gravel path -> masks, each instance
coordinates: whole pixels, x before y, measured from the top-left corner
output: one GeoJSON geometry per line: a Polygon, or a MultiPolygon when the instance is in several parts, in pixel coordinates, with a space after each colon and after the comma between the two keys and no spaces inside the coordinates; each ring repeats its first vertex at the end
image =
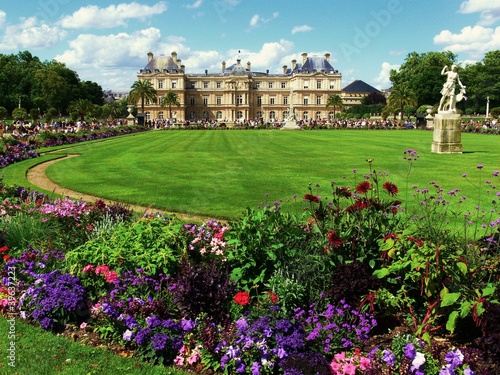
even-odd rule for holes
{"type": "MultiPolygon", "coordinates": [[[[110,200],[87,194],[82,193],[62,187],[51,180],[46,175],[46,169],[51,165],[59,161],[64,159],[79,156],[77,155],[67,155],[66,157],[52,160],[39,164],[29,169],[27,173],[27,178],[30,183],[53,193],[73,199],[93,203],[97,200],[103,200],[108,205],[121,202],[110,200]]],[[[174,215],[183,221],[187,221],[204,222],[214,218],[200,216],[183,214],[170,212],[165,211],[143,206],[125,204],[126,206],[136,212],[144,214],[148,213],[152,214],[160,212],[164,214],[174,215]]]]}

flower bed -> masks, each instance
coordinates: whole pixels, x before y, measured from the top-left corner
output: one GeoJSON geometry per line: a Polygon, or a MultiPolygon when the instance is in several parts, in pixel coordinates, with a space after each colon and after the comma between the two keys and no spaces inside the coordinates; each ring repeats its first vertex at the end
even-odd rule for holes
{"type": "MultiPolygon", "coordinates": [[[[289,374],[492,374],[500,360],[499,304],[500,216],[494,200],[491,209],[484,207],[474,214],[466,213],[467,225],[456,228],[444,222],[454,213],[448,209],[456,194],[444,194],[437,183],[431,184],[434,190],[414,188],[414,196],[422,203],[416,212],[407,212],[398,196],[399,188],[375,169],[369,159],[365,175],[351,186],[331,185],[331,196],[319,196],[319,186],[310,186],[303,197],[305,209],[300,216],[282,212],[279,202],[248,211],[238,219],[226,224],[212,220],[200,225],[180,222],[176,217],[157,214],[139,218],[122,205],[107,206],[102,200],[92,204],[66,199],[50,199],[42,194],[20,188],[2,187],[0,210],[0,250],[3,262],[0,310],[5,317],[18,316],[45,329],[61,332],[75,326],[96,332],[104,342],[120,347],[149,362],[182,368],[196,373],[289,374]]],[[[402,153],[410,168],[419,156],[413,149],[402,153]]],[[[499,171],[493,171],[487,188],[495,190],[499,171]]]]}

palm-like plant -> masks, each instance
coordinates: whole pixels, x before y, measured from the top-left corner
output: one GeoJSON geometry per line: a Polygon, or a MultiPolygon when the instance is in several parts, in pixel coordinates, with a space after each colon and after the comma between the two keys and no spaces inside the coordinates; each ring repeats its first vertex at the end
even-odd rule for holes
{"type": "Polygon", "coordinates": [[[416,106],[418,101],[417,96],[413,90],[412,90],[407,82],[403,82],[394,86],[393,87],[390,94],[388,98],[387,105],[392,108],[399,108],[401,116],[401,123],[403,122],[404,112],[404,105],[411,105],[416,106]]]}
{"type": "Polygon", "coordinates": [[[336,108],[338,108],[342,109],[344,105],[341,96],[337,94],[332,94],[328,99],[326,103],[326,107],[333,107],[333,116],[335,119],[336,108]]]}
{"type": "Polygon", "coordinates": [[[94,104],[87,99],[79,99],[70,103],[69,108],[70,112],[75,112],[79,117],[81,121],[85,121],[85,116],[90,113],[94,110],[94,104]]]}
{"type": "Polygon", "coordinates": [[[161,101],[160,105],[164,107],[168,107],[169,111],[169,119],[173,118],[172,117],[172,106],[180,106],[180,102],[178,100],[177,94],[171,91],[169,91],[161,100],[161,101]]]}
{"type": "Polygon", "coordinates": [[[135,81],[131,87],[131,90],[128,96],[129,104],[136,104],[139,100],[141,103],[141,112],[144,113],[145,100],[152,102],[156,102],[157,96],[157,92],[150,81],[144,80],[139,80],[135,81]]]}

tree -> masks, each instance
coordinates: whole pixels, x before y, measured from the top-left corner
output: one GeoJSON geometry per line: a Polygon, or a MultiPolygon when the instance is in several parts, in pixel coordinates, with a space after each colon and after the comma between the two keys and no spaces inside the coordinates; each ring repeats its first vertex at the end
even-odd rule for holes
{"type": "Polygon", "coordinates": [[[13,119],[16,120],[24,120],[28,118],[28,114],[25,108],[17,108],[13,110],[12,115],[13,119]]]}
{"type": "Polygon", "coordinates": [[[365,96],[362,101],[362,104],[366,105],[381,104],[385,105],[386,103],[386,98],[384,94],[380,92],[372,92],[365,96]]]}
{"type": "Polygon", "coordinates": [[[395,110],[400,108],[401,119],[401,123],[403,122],[404,112],[405,105],[417,106],[417,96],[413,90],[412,90],[407,82],[404,82],[393,87],[389,96],[387,104],[391,108],[395,110]]]}
{"type": "Polygon", "coordinates": [[[129,104],[136,104],[139,100],[141,103],[141,110],[144,114],[145,101],[147,100],[151,102],[155,102],[157,98],[157,92],[150,81],[142,80],[138,80],[140,81],[135,81],[131,87],[131,90],[128,96],[129,104]]]}
{"type": "Polygon", "coordinates": [[[445,65],[450,66],[456,63],[457,57],[449,50],[444,52],[429,52],[419,54],[415,52],[408,54],[404,62],[398,70],[391,70],[390,79],[394,87],[406,83],[414,91],[417,102],[416,105],[417,106],[427,103],[438,103],[441,97],[440,92],[444,81],[441,72],[445,65]]]}
{"type": "Polygon", "coordinates": [[[333,107],[333,111],[334,117],[335,119],[336,108],[338,108],[342,109],[344,106],[343,101],[340,95],[337,94],[333,94],[328,98],[326,103],[326,107],[333,107]]]}
{"type": "Polygon", "coordinates": [[[78,99],[70,104],[69,109],[72,112],[74,112],[79,116],[81,121],[84,121],[86,115],[94,110],[94,104],[93,104],[87,99],[78,99]]]}
{"type": "Polygon", "coordinates": [[[161,106],[165,106],[168,107],[169,111],[169,119],[173,118],[172,117],[172,106],[180,106],[180,102],[178,100],[177,94],[171,91],[169,91],[161,100],[161,106]]]}
{"type": "Polygon", "coordinates": [[[8,115],[8,110],[4,107],[0,107],[0,119],[6,119],[8,115]]]}

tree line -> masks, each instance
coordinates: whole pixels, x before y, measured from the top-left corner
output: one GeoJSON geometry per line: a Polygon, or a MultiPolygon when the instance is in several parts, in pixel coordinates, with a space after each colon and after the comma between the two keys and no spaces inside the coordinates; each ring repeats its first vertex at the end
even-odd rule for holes
{"type": "MultiPolygon", "coordinates": [[[[46,120],[68,114],[75,118],[82,117],[83,113],[101,115],[104,108],[104,97],[102,88],[98,83],[90,81],[82,81],[76,72],[66,67],[65,64],[54,60],[50,61],[42,61],[28,51],[23,51],[16,54],[0,54],[0,119],[10,118],[19,119],[37,119],[43,116],[46,120]]],[[[110,108],[106,108],[105,112],[126,113],[126,102],[118,108],[116,104],[110,108]]]]}

